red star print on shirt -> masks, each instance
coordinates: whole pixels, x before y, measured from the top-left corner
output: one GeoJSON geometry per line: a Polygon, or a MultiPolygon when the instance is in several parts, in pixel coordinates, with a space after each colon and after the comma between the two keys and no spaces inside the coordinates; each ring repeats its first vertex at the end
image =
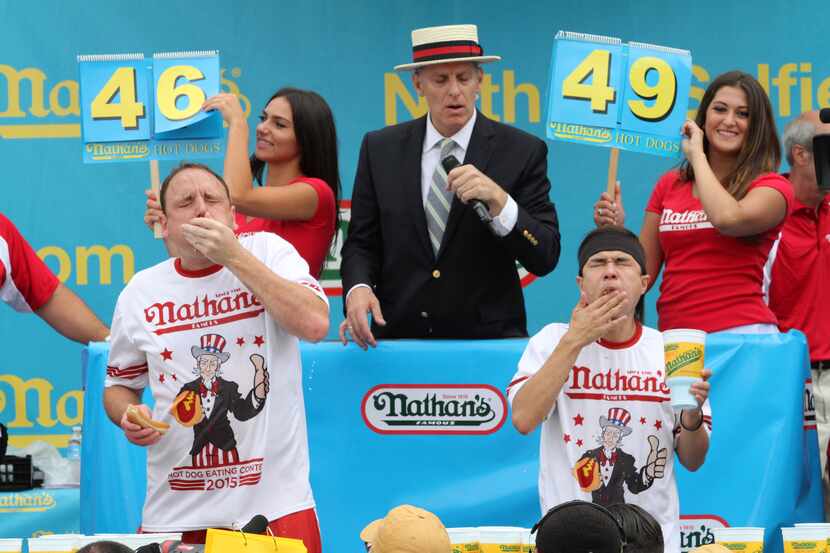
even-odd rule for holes
{"type": "Polygon", "coordinates": [[[656,420],[654,424],[654,427],[658,430],[660,430],[662,427],[662,421],[658,420],[656,420]]]}
{"type": "Polygon", "coordinates": [[[576,443],[577,446],[580,447],[583,445],[583,441],[582,439],[578,439],[576,443]]]}
{"type": "Polygon", "coordinates": [[[262,346],[264,344],[264,340],[262,336],[256,336],[253,343],[258,347],[262,346]]]}
{"type": "Polygon", "coordinates": [[[236,344],[241,347],[242,346],[245,344],[245,341],[243,337],[239,337],[236,341],[236,344]]]}
{"type": "Polygon", "coordinates": [[[570,442],[571,438],[569,434],[564,434],[563,438],[566,443],[570,442]]]}
{"type": "Polygon", "coordinates": [[[172,356],[173,352],[165,348],[160,354],[163,359],[167,361],[172,360],[172,356]]]}
{"type": "Polygon", "coordinates": [[[165,379],[165,375],[162,373],[160,374],[159,375],[159,381],[160,383],[164,383],[165,379]]]}
{"type": "Polygon", "coordinates": [[[574,421],[574,425],[578,426],[579,425],[583,425],[584,418],[579,414],[577,414],[574,418],[573,416],[574,421]]]}
{"type": "Polygon", "coordinates": [[[175,374],[171,374],[171,376],[172,380],[177,381],[177,378],[175,374]]]}
{"type": "Polygon", "coordinates": [[[645,417],[641,417],[640,419],[640,423],[642,424],[646,424],[647,420],[645,417]]]}

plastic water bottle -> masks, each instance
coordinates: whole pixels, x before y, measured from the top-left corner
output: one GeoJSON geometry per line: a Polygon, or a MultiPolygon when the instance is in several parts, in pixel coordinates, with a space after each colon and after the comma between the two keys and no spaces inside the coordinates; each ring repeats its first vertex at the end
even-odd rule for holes
{"type": "Polygon", "coordinates": [[[74,426],[72,429],[72,435],[68,442],[67,455],[67,459],[80,462],[81,456],[82,426],[74,426]]]}
{"type": "Polygon", "coordinates": [[[67,453],[67,458],[71,464],[70,481],[71,484],[80,485],[81,467],[81,456],[82,426],[74,426],[72,429],[73,433],[68,442],[67,453]]]}

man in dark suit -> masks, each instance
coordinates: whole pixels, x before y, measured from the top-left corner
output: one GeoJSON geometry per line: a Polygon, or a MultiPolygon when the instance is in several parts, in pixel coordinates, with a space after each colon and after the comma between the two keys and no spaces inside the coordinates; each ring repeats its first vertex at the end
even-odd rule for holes
{"type": "Polygon", "coordinates": [[[341,266],[346,317],[339,331],[345,344],[347,332],[364,349],[378,338],[491,338],[527,336],[526,317],[516,261],[536,275],[548,274],[557,265],[560,249],[556,211],[549,199],[550,184],[547,177],[547,147],[543,141],[527,133],[493,121],[476,111],[475,104],[483,74],[479,64],[499,60],[499,56],[483,56],[475,25],[454,25],[413,30],[413,63],[397,66],[395,70],[413,70],[413,83],[418,93],[426,98],[430,114],[416,120],[368,133],[363,140],[352,198],[351,220],[341,266]],[[446,173],[440,162],[451,154],[464,164],[446,173]],[[483,203],[481,217],[472,208],[476,200],[483,203]],[[370,328],[367,315],[371,312],[373,320],[370,328]]]}

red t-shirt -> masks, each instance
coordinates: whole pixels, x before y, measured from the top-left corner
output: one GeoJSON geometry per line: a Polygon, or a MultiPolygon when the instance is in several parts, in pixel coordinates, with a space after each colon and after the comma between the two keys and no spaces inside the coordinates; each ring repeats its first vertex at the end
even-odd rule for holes
{"type": "Polygon", "coordinates": [[[0,213],[0,299],[20,312],[36,311],[51,298],[59,284],[59,280],[55,277],[22,236],[12,222],[0,213]]]}
{"type": "Polygon", "coordinates": [[[293,245],[300,255],[308,264],[312,275],[316,278],[320,275],[335,231],[336,209],[334,194],[332,190],[323,180],[309,177],[299,177],[289,182],[288,186],[301,182],[312,186],[318,197],[317,208],[311,219],[303,221],[295,220],[278,220],[247,216],[236,213],[237,234],[257,232],[273,232],[293,245]]]}
{"type": "MultiPolygon", "coordinates": [[[[663,277],[657,307],[660,330],[679,328],[692,328],[711,332],[749,324],[777,323],[776,317],[763,300],[764,269],[772,247],[784,222],[756,237],[738,238],[723,235],[712,226],[699,200],[693,196],[691,183],[682,181],[678,171],[671,171],[661,176],[645,209],[660,216],[659,231],[659,243],[664,255],[663,277]]],[[[748,188],[769,187],[778,191],[784,196],[789,210],[793,204],[793,194],[790,182],[774,172],[758,176],[748,188]]]]}
{"type": "Polygon", "coordinates": [[[769,292],[769,305],[779,320],[779,327],[783,332],[793,328],[803,331],[808,339],[811,360],[830,360],[830,312],[827,308],[830,304],[830,208],[830,195],[822,200],[817,209],[811,208],[794,199],[794,208],[784,225],[780,241],[770,257],[774,259],[772,267],[769,292]]]}

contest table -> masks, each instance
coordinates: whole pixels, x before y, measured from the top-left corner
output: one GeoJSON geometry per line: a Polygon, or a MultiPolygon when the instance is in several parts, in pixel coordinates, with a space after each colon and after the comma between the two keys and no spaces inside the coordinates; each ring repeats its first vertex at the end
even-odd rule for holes
{"type": "Polygon", "coordinates": [[[28,538],[45,534],[76,533],[80,532],[80,488],[40,488],[17,492],[0,492],[0,537],[28,538]]]}
{"type": "MultiPolygon", "coordinates": [[[[436,512],[448,527],[489,526],[531,526],[540,516],[537,489],[539,435],[521,436],[511,425],[503,392],[527,343],[525,339],[482,341],[383,341],[369,352],[335,342],[302,345],[304,388],[309,434],[312,483],[326,550],[361,551],[358,533],[367,522],[383,516],[392,506],[407,502],[436,512]]],[[[808,408],[813,404],[804,385],[809,376],[806,342],[801,332],[772,335],[717,334],[707,337],[705,364],[713,370],[711,399],[713,418],[712,442],[705,465],[693,474],[678,467],[684,551],[713,540],[713,526],[765,526],[768,553],[782,551],[779,526],[823,519],[815,423],[808,408]]],[[[121,431],[106,418],[101,401],[107,354],[107,344],[94,344],[90,348],[86,366],[81,529],[83,533],[134,532],[139,524],[145,486],[145,451],[126,442],[121,431]]]]}

